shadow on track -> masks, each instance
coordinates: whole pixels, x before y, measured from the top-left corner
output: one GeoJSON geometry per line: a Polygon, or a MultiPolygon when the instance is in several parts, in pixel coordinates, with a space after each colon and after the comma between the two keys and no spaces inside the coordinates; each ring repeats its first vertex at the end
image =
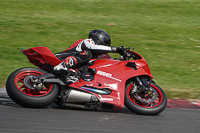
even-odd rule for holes
{"type": "MultiPolygon", "coordinates": [[[[73,107],[60,107],[54,103],[52,103],[52,104],[44,108],[37,108],[40,109],[50,109],[48,108],[54,109],[65,110],[69,110],[74,111],[72,110],[79,111],[88,111],[97,112],[116,113],[121,113],[125,114],[138,115],[134,113],[129,110],[125,107],[123,108],[125,109],[119,110],[98,110],[85,108],[73,107]]],[[[4,88],[0,88],[0,105],[13,107],[22,108],[26,108],[24,107],[23,107],[17,104],[13,101],[10,98],[7,94],[6,90],[4,88]]]]}

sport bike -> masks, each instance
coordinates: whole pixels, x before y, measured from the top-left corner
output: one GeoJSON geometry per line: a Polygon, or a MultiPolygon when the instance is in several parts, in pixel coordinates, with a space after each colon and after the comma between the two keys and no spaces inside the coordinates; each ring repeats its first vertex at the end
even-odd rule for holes
{"type": "Polygon", "coordinates": [[[122,109],[126,106],[130,110],[138,114],[147,115],[154,115],[158,114],[164,110],[167,104],[167,98],[165,92],[152,80],[153,78],[148,65],[144,58],[140,54],[136,53],[132,47],[126,48],[122,45],[119,59],[113,59],[109,54],[103,54],[92,59],[86,64],[75,67],[76,72],[68,72],[60,70],[60,72],[55,72],[53,68],[57,65],[62,62],[62,59],[56,57],[48,47],[36,47],[20,51],[29,59],[27,60],[39,68],[27,67],[16,70],[8,77],[6,84],[6,89],[8,94],[13,101],[22,106],[32,108],[40,108],[45,107],[54,102],[61,107],[75,107],[102,110],[118,110],[122,109]]]}

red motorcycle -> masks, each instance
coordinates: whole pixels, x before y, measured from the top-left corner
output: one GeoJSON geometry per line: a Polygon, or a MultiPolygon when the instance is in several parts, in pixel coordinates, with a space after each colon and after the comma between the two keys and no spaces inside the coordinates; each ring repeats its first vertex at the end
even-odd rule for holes
{"type": "Polygon", "coordinates": [[[149,115],[153,115],[158,114],[164,110],[167,104],[167,98],[165,92],[152,80],[153,78],[147,63],[142,56],[132,50],[132,47],[128,48],[123,47],[123,50],[120,54],[120,59],[114,59],[107,54],[103,54],[83,65],[76,68],[77,72],[76,73],[70,72],[66,75],[54,72],[53,67],[62,62],[62,60],[56,57],[48,47],[35,47],[26,50],[22,50],[22,53],[27,56],[27,57],[31,63],[39,68],[28,67],[19,69],[10,74],[6,83],[6,90],[11,99],[21,106],[35,108],[41,108],[49,105],[54,102],[61,107],[80,107],[104,110],[119,110],[124,108],[125,106],[132,111],[138,114],[149,115]]]}

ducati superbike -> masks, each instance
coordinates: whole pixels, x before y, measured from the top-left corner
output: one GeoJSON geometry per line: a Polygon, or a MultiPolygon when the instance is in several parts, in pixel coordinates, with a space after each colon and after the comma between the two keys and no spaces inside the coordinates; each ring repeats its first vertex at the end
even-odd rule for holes
{"type": "Polygon", "coordinates": [[[76,67],[76,72],[69,72],[65,73],[65,71],[55,72],[53,68],[57,65],[62,62],[62,59],[57,58],[48,47],[34,47],[32,48],[20,51],[28,58],[30,63],[34,64],[38,68],[30,67],[21,68],[11,73],[6,82],[6,89],[9,96],[12,100],[23,107],[36,108],[42,108],[47,106],[54,102],[61,107],[76,107],[103,110],[118,110],[123,109],[125,105],[130,110],[138,114],[147,115],[155,115],[161,113],[166,108],[167,102],[167,98],[165,93],[162,88],[157,85],[154,81],[148,65],[144,58],[140,54],[136,53],[132,47],[127,48],[123,47],[120,53],[120,57],[118,59],[114,59],[107,54],[100,55],[96,58],[91,59],[88,63],[76,67]]]}

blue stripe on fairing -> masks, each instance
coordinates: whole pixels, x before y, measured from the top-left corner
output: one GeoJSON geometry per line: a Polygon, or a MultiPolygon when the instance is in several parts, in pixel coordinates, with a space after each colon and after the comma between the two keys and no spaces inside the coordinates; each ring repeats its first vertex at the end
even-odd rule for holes
{"type": "Polygon", "coordinates": [[[90,91],[95,93],[104,95],[109,94],[109,92],[97,89],[93,88],[85,87],[81,87],[82,89],[90,91]]]}

